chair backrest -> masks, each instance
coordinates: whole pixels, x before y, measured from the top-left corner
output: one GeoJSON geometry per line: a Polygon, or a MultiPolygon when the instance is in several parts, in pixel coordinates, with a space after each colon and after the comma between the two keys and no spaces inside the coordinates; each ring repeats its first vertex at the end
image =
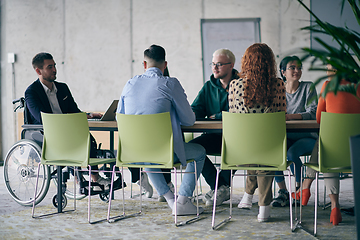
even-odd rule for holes
{"type": "Polygon", "coordinates": [[[319,166],[320,172],[340,172],[352,169],[351,168],[350,148],[349,141],[350,137],[356,135],[360,134],[360,114],[350,114],[336,113],[322,112],[321,117],[319,137],[319,166]]]}
{"type": "MultiPolygon", "coordinates": [[[[286,125],[285,112],[244,114],[236,113],[223,112],[223,133],[222,152],[221,169],[229,169],[233,167],[250,164],[265,165],[269,167],[262,167],[263,170],[285,170],[287,166],[286,154],[287,150],[286,145],[286,125]]],[[[250,170],[253,168],[247,167],[243,168],[250,170]]]]}
{"type": "Polygon", "coordinates": [[[45,164],[67,166],[88,166],[90,155],[90,136],[86,113],[80,112],[82,113],[62,114],[52,114],[42,113],[41,112],[44,132],[44,138],[42,151],[41,162],[45,164]]]}
{"type": "Polygon", "coordinates": [[[173,143],[173,135],[169,111],[164,113],[143,115],[130,115],[117,113],[118,134],[119,138],[116,165],[121,166],[125,164],[140,163],[144,162],[157,164],[161,164],[163,168],[171,168],[173,165],[174,154],[173,143]]]}

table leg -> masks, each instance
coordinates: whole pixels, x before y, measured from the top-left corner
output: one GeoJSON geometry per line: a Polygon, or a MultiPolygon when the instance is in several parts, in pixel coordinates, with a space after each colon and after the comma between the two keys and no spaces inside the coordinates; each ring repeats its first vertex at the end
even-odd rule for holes
{"type": "Polygon", "coordinates": [[[57,209],[58,209],[58,213],[61,213],[62,211],[62,168],[61,166],[57,166],[57,178],[58,182],[57,187],[57,200],[58,204],[57,209]]]}
{"type": "Polygon", "coordinates": [[[114,131],[109,131],[110,135],[110,149],[113,153],[114,151],[114,131]]]}

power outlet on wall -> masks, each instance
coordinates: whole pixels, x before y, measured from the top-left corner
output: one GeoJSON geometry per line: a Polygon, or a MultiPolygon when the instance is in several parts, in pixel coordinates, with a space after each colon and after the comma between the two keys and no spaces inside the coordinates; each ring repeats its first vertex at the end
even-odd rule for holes
{"type": "Polygon", "coordinates": [[[8,53],[8,63],[15,63],[15,53],[8,53]]]}

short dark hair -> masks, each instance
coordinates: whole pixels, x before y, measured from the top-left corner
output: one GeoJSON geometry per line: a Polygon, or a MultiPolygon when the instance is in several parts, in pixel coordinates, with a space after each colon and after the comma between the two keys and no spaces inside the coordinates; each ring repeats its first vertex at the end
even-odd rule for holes
{"type": "Polygon", "coordinates": [[[164,62],[165,60],[165,49],[163,47],[156,45],[151,45],[149,48],[144,51],[144,57],[147,58],[154,60],[156,62],[164,62]]]}
{"type": "Polygon", "coordinates": [[[44,62],[45,59],[52,60],[53,58],[53,57],[50,53],[42,52],[37,54],[33,57],[32,61],[32,65],[34,69],[38,68],[41,69],[43,68],[44,62]]]}
{"type": "Polygon", "coordinates": [[[286,67],[289,62],[296,61],[302,65],[302,63],[300,59],[298,58],[300,57],[294,56],[288,56],[284,58],[281,62],[279,68],[280,74],[283,80],[286,81],[285,75],[284,77],[281,70],[286,71],[286,67]]]}

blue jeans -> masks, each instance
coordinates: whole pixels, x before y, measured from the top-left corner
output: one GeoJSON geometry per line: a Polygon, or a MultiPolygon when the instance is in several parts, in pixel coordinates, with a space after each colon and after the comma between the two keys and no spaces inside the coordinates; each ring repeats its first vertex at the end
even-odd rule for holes
{"type": "MultiPolygon", "coordinates": [[[[206,155],[205,149],[201,145],[192,143],[184,143],[186,158],[187,160],[192,159],[196,161],[187,164],[185,172],[195,172],[195,167],[194,163],[196,163],[197,173],[197,180],[200,175],[202,171],[203,166],[206,155]]],[[[148,175],[159,196],[166,194],[170,189],[166,182],[165,177],[164,179],[164,174],[152,173],[148,173],[148,175]]],[[[183,176],[181,185],[178,194],[184,196],[191,197],[195,188],[195,178],[193,174],[184,174],[183,176]]],[[[161,169],[145,168],[146,171],[161,171],[161,169]]],[[[174,157],[175,164],[180,162],[176,155],[174,157]]]]}
{"type": "MultiPolygon", "coordinates": [[[[296,141],[294,141],[288,140],[287,145],[288,148],[287,153],[287,157],[288,161],[293,161],[295,165],[296,182],[300,184],[301,178],[301,170],[302,162],[300,158],[303,154],[310,153],[311,153],[314,147],[316,140],[317,139],[311,138],[302,138],[296,141]]],[[[280,182],[284,181],[284,176],[275,176],[275,180],[277,183],[280,182]]],[[[294,168],[293,164],[289,167],[291,167],[291,170],[294,174],[294,168]]],[[[278,175],[282,174],[282,172],[277,170],[276,175],[278,175]]]]}

